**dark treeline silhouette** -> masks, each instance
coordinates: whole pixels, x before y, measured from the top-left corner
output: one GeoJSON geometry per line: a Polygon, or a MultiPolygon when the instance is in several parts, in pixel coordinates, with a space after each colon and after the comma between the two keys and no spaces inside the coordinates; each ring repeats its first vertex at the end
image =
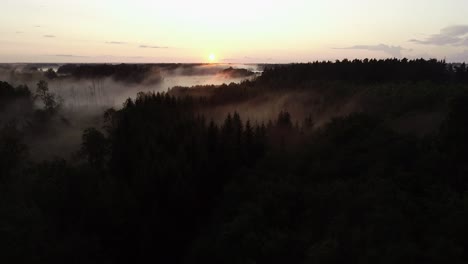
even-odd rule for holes
{"type": "Polygon", "coordinates": [[[18,119],[26,119],[23,117],[30,115],[34,110],[34,99],[32,93],[26,85],[20,85],[15,88],[7,82],[0,81],[0,126],[7,124],[18,119]]]}
{"type": "Polygon", "coordinates": [[[139,64],[120,64],[116,65],[108,64],[67,64],[58,68],[58,74],[67,74],[79,79],[84,78],[98,78],[111,77],[117,81],[122,81],[130,83],[139,83],[143,81],[150,74],[152,69],[151,65],[139,64]]]}
{"type": "Polygon", "coordinates": [[[247,77],[254,75],[254,72],[251,71],[246,69],[235,69],[232,67],[230,67],[219,72],[221,73],[219,74],[234,78],[238,78],[247,77]]]}
{"type": "Polygon", "coordinates": [[[21,85],[15,88],[15,87],[6,82],[0,81],[0,107],[5,106],[8,102],[13,101],[17,99],[23,98],[27,98],[31,96],[31,92],[27,86],[21,85]]]}
{"type": "Polygon", "coordinates": [[[263,125],[242,121],[237,113],[229,114],[220,126],[194,113],[195,101],[190,98],[176,98],[163,94],[140,94],[136,100],[128,100],[122,110],[107,110],[103,129],[90,128],[83,133],[81,160],[72,163],[61,160],[32,164],[27,161],[27,148],[21,141],[21,136],[10,127],[2,129],[0,138],[1,182],[0,203],[3,258],[36,263],[59,263],[71,258],[78,263],[125,263],[137,261],[184,263],[307,263],[418,262],[463,263],[468,255],[466,222],[468,218],[466,199],[468,182],[465,178],[468,141],[464,137],[468,101],[467,96],[460,96],[451,103],[450,113],[437,135],[427,138],[400,135],[388,129],[381,120],[364,114],[356,114],[336,119],[313,133],[306,133],[303,127],[293,125],[289,112],[280,112],[278,119],[263,125]],[[299,136],[301,143],[290,145],[299,136]]]}
{"type": "MultiPolygon", "coordinates": [[[[80,243],[89,243],[93,236],[99,239],[99,252],[87,252],[90,248],[84,249],[80,258],[91,260],[99,254],[116,262],[126,262],[149,257],[140,250],[157,245],[162,250],[152,259],[163,261],[181,262],[184,256],[180,254],[180,249],[189,247],[192,240],[199,234],[200,228],[208,223],[225,185],[237,170],[250,168],[264,155],[266,148],[266,127],[242,121],[237,113],[229,114],[221,126],[193,113],[194,103],[191,98],[177,99],[166,94],[146,94],[140,93],[135,101],[127,100],[123,109],[118,111],[110,110],[106,112],[104,133],[94,128],[84,130],[82,148],[78,154],[86,160],[88,165],[73,168],[64,161],[48,162],[24,169],[18,165],[24,161],[25,146],[19,141],[17,133],[6,127],[1,134],[2,160],[9,161],[2,167],[5,171],[2,177],[5,182],[4,188],[11,188],[16,181],[30,181],[34,174],[46,175],[55,172],[47,177],[52,180],[49,187],[42,186],[43,179],[30,183],[32,190],[24,198],[40,203],[39,210],[48,216],[43,227],[50,231],[44,239],[56,231],[61,238],[38,246],[31,252],[22,252],[24,244],[9,253],[11,257],[32,261],[63,259],[68,253],[60,250],[66,242],[65,250],[71,250],[75,239],[80,243]],[[67,236],[76,232],[80,236],[68,241],[67,236]],[[41,188],[49,188],[50,193],[43,193],[41,188]],[[68,204],[65,209],[56,202],[68,204]]],[[[26,243],[36,243],[36,234],[26,234],[22,237],[14,232],[5,234],[7,238],[25,239],[26,243]]],[[[21,199],[5,208],[28,201],[21,199]]],[[[12,218],[10,223],[6,227],[16,226],[12,218]]],[[[32,217],[31,221],[43,221],[32,217]]]]}
{"type": "Polygon", "coordinates": [[[228,115],[224,123],[219,128],[213,121],[208,122],[201,116],[195,116],[191,110],[193,103],[190,99],[178,100],[167,95],[155,94],[146,95],[140,94],[134,103],[128,99],[123,110],[113,114],[111,123],[116,127],[110,127],[110,137],[111,151],[109,159],[110,174],[124,186],[126,194],[132,197],[134,205],[128,213],[129,221],[111,232],[121,229],[130,230],[138,225],[141,229],[128,234],[128,238],[122,237],[120,243],[126,243],[124,254],[118,258],[130,261],[143,257],[138,254],[142,246],[157,245],[162,250],[155,259],[164,262],[170,261],[177,262],[181,261],[178,249],[187,248],[194,237],[199,234],[200,228],[210,221],[210,217],[224,186],[231,178],[236,171],[244,167],[249,168],[265,152],[265,128],[242,123],[238,114],[228,115]],[[144,235],[148,240],[137,244],[132,242],[144,235]]]}
{"type": "MultiPolygon", "coordinates": [[[[375,101],[363,101],[362,111],[333,118],[320,127],[313,116],[298,118],[285,110],[277,112],[274,118],[259,121],[243,119],[238,112],[223,113],[223,120],[212,121],[209,114],[234,96],[249,98],[263,89],[266,79],[208,88],[210,97],[183,96],[190,93],[181,87],[177,97],[167,93],[141,93],[134,99],[128,99],[121,109],[109,109],[103,115],[103,126],[83,130],[81,148],[72,159],[59,158],[42,162],[32,162],[23,137],[24,132],[12,122],[0,127],[0,259],[7,263],[127,263],[131,262],[184,263],[466,263],[468,259],[468,178],[468,138],[468,94],[461,81],[407,82],[374,86],[347,84],[355,89],[374,89],[375,101]],[[389,126],[388,114],[413,112],[411,105],[431,110],[443,94],[444,119],[434,133],[423,136],[397,132],[389,126]]],[[[50,96],[45,82],[39,82],[35,96],[42,104],[40,109],[50,116],[57,115],[57,105],[46,103],[50,96]],[[48,104],[55,111],[47,111],[48,104]]],[[[24,92],[5,83],[0,83],[0,102],[24,92]]],[[[340,97],[342,88],[330,84],[323,89],[336,89],[327,96],[340,97]]],[[[281,81],[291,91],[300,86],[295,80],[281,81]]],[[[311,78],[305,73],[297,77],[305,82],[311,78]]],[[[289,71],[298,65],[290,65],[279,70],[289,71]]]]}
{"type": "Polygon", "coordinates": [[[457,96],[468,88],[468,69],[465,64],[448,64],[443,61],[418,59],[419,60],[395,59],[380,60],[372,59],[363,60],[347,60],[332,62],[318,62],[302,64],[274,65],[264,65],[265,71],[258,78],[237,83],[223,84],[218,86],[208,85],[189,87],[173,87],[168,93],[177,96],[191,96],[203,98],[212,106],[221,106],[253,102],[257,104],[267,101],[274,103],[290,96],[295,93],[303,93],[297,104],[303,104],[303,112],[317,111],[339,105],[351,103],[359,106],[359,111],[380,116],[387,115],[395,116],[410,113],[416,110],[431,111],[438,111],[441,106],[446,106],[452,97],[457,96]]]}
{"type": "Polygon", "coordinates": [[[465,64],[456,65],[448,64],[444,61],[418,59],[414,60],[402,59],[391,59],[379,60],[375,59],[353,60],[346,60],[332,62],[328,61],[303,64],[277,65],[270,67],[266,67],[264,72],[258,81],[264,84],[276,86],[285,84],[291,86],[314,80],[334,80],[360,82],[364,83],[387,82],[422,81],[430,81],[441,82],[445,81],[468,82],[468,70],[465,64]]]}
{"type": "MultiPolygon", "coordinates": [[[[78,79],[88,78],[104,78],[108,77],[112,78],[116,81],[120,81],[130,83],[140,83],[150,76],[154,78],[159,76],[159,79],[162,79],[161,73],[163,72],[168,75],[179,75],[183,76],[204,75],[213,75],[217,74],[231,78],[237,78],[248,77],[254,75],[254,72],[244,69],[235,69],[231,67],[224,69],[223,66],[206,64],[186,64],[169,63],[165,64],[80,64],[66,64],[59,67],[57,71],[58,75],[71,76],[78,79]]],[[[49,79],[54,79],[59,76],[52,70],[45,71],[45,76],[49,79]]]]}

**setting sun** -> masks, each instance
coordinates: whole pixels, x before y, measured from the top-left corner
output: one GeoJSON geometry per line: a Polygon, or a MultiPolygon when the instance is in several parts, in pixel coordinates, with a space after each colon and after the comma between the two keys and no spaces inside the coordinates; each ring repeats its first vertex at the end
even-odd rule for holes
{"type": "Polygon", "coordinates": [[[215,54],[211,53],[208,58],[210,62],[214,62],[216,59],[216,58],[215,54]]]}

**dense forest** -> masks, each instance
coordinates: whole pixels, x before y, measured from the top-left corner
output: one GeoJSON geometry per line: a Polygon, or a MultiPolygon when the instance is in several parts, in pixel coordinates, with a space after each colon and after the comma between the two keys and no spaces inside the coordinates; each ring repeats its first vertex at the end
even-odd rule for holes
{"type": "MultiPolygon", "coordinates": [[[[361,60],[282,65],[266,65],[262,75],[253,80],[216,86],[175,87],[166,92],[145,92],[126,100],[122,108],[105,110],[100,127],[89,127],[82,132],[80,147],[73,156],[38,162],[32,157],[25,139],[30,134],[41,134],[53,122],[71,122],[61,112],[61,100],[48,90],[47,82],[41,80],[34,91],[23,85],[16,87],[0,81],[0,259],[8,263],[128,263],[139,262],[174,263],[468,263],[468,161],[468,70],[465,64],[453,65],[434,60],[393,60],[361,60]],[[286,97],[295,99],[301,110],[280,109],[267,117],[249,112],[258,105],[271,106],[271,102],[286,97]],[[345,102],[353,102],[349,110],[327,114],[345,102]],[[13,112],[11,105],[21,104],[22,108],[13,112]]],[[[129,73],[119,73],[125,80],[138,80],[137,66],[119,66],[129,73]]],[[[81,70],[69,69],[80,74],[101,74],[81,65],[81,70]]]]}
{"type": "MultiPolygon", "coordinates": [[[[253,72],[245,69],[235,69],[231,67],[221,70],[216,67],[206,67],[206,64],[177,64],[172,64],[66,64],[59,67],[57,71],[59,75],[71,76],[77,79],[88,78],[95,78],[112,77],[114,80],[129,83],[141,83],[150,76],[153,76],[154,81],[160,81],[163,72],[170,74],[176,74],[185,76],[198,75],[204,75],[217,74],[235,78],[249,76],[253,75],[253,72]]],[[[50,73],[45,75],[50,79],[58,77],[49,71],[50,73]]]]}

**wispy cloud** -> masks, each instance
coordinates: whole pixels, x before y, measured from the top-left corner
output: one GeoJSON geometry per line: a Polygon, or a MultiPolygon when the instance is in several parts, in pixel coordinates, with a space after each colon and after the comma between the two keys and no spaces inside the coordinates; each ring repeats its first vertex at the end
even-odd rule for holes
{"type": "Polygon", "coordinates": [[[461,46],[468,46],[468,37],[467,37],[458,44],[461,46]]]}
{"type": "Polygon", "coordinates": [[[125,42],[115,41],[111,41],[109,42],[105,42],[106,44],[119,45],[124,45],[128,43],[125,42]]]}
{"type": "Polygon", "coordinates": [[[466,50],[462,52],[448,57],[448,61],[453,62],[468,62],[468,50],[466,50]]]}
{"type": "Polygon", "coordinates": [[[159,46],[143,45],[138,46],[141,48],[152,49],[166,49],[170,47],[164,46],[159,46]]]}
{"type": "Polygon", "coordinates": [[[51,56],[60,57],[78,57],[76,58],[80,57],[79,58],[89,57],[87,56],[76,55],[68,54],[55,54],[57,55],[53,55],[51,56]]]}
{"type": "Polygon", "coordinates": [[[267,58],[251,57],[245,56],[244,59],[246,60],[261,61],[269,61],[273,59],[271,58],[267,58]]]}
{"type": "Polygon", "coordinates": [[[378,45],[357,45],[349,47],[341,48],[333,48],[336,49],[340,49],[359,50],[380,51],[392,56],[398,58],[402,57],[402,51],[406,51],[404,50],[411,51],[400,46],[392,46],[384,44],[380,44],[378,45]]]}
{"type": "Polygon", "coordinates": [[[454,25],[456,26],[451,26],[441,29],[439,34],[435,34],[431,35],[424,40],[412,39],[409,41],[419,44],[432,45],[445,46],[443,45],[462,46],[468,46],[468,25],[454,25]]]}
{"type": "Polygon", "coordinates": [[[56,36],[54,35],[43,35],[43,37],[48,38],[56,38],[56,36]]]}

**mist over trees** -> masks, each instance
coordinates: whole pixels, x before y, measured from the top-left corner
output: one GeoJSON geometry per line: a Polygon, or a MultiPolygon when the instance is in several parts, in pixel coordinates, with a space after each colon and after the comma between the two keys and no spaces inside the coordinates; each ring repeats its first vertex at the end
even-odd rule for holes
{"type": "Polygon", "coordinates": [[[0,81],[0,117],[12,116],[10,106],[20,99],[29,102],[31,115],[15,114],[0,126],[0,259],[25,263],[125,263],[134,262],[181,263],[462,263],[468,262],[468,199],[467,159],[468,71],[464,64],[451,65],[435,60],[356,60],[348,61],[268,66],[260,77],[237,84],[214,86],[176,87],[166,92],[145,92],[126,100],[122,108],[103,111],[100,125],[84,129],[77,152],[72,156],[37,162],[31,156],[27,139],[32,127],[46,127],[56,123],[39,121],[34,115],[45,114],[52,120],[64,118],[58,97],[49,91],[46,81],[38,82],[34,94],[25,86],[15,87],[0,81]],[[268,109],[292,99],[301,110],[280,109],[262,119],[246,110],[263,105],[268,109]],[[424,133],[418,133],[408,127],[420,127],[431,125],[424,133]],[[352,104],[346,113],[337,106],[352,104]],[[26,126],[17,125],[27,119],[26,126]]]}
{"type": "MultiPolygon", "coordinates": [[[[58,74],[64,76],[70,76],[77,79],[110,78],[118,82],[122,82],[132,84],[136,84],[141,83],[150,78],[152,82],[161,82],[165,75],[195,76],[196,75],[219,75],[228,78],[239,78],[248,77],[254,75],[252,71],[245,69],[238,69],[231,66],[225,68],[222,66],[206,64],[177,64],[172,64],[89,64],[67,64],[60,66],[57,70],[58,74]]],[[[55,72],[46,71],[45,76],[50,79],[58,78],[55,72]]]]}

